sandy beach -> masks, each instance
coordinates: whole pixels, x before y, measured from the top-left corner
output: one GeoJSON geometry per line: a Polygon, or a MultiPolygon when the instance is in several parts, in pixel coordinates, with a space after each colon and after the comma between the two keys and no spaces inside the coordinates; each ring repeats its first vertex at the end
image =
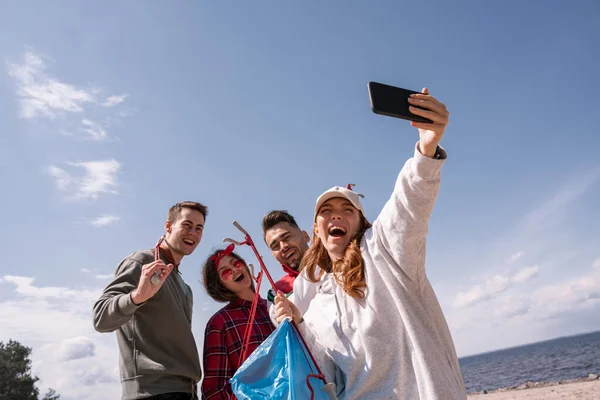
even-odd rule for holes
{"type": "Polygon", "coordinates": [[[600,399],[600,381],[597,376],[591,376],[586,378],[558,383],[533,383],[529,382],[514,388],[502,389],[491,391],[486,394],[476,394],[467,396],[469,400],[506,400],[510,399],[519,400],[565,399],[590,400],[596,400],[600,399]]]}

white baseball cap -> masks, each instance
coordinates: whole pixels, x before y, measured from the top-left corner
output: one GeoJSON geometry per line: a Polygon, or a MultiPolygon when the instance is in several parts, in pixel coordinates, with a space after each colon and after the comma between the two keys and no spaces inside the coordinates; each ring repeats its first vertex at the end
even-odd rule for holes
{"type": "Polygon", "coordinates": [[[345,187],[335,186],[329,189],[320,195],[317,200],[314,211],[314,219],[316,222],[316,217],[318,212],[320,208],[324,203],[330,199],[335,198],[344,198],[351,202],[355,208],[359,210],[366,219],[365,211],[359,199],[365,196],[355,192],[351,189],[356,184],[349,184],[345,187]]]}

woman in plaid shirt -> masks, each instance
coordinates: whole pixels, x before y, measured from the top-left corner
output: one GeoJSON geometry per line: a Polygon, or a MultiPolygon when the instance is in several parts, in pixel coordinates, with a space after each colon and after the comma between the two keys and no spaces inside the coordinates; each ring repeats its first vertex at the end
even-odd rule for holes
{"type": "MultiPolygon", "coordinates": [[[[201,388],[202,399],[206,400],[229,399],[235,399],[229,381],[241,364],[243,338],[250,316],[251,306],[255,293],[254,280],[244,260],[233,252],[233,244],[225,249],[218,250],[208,257],[203,267],[203,282],[207,292],[216,302],[229,302],[211,317],[206,326],[203,353],[203,366],[204,376],[201,388]]],[[[270,319],[266,299],[259,298],[249,346],[249,354],[255,350],[275,329],[270,319]]]]}

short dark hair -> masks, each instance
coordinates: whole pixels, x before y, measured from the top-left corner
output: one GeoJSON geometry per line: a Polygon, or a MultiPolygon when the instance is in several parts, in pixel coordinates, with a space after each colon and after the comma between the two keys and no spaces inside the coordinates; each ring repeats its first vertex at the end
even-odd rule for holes
{"type": "Polygon", "coordinates": [[[191,201],[184,201],[178,203],[174,205],[169,209],[168,216],[168,221],[175,222],[180,215],[182,210],[186,208],[200,212],[203,216],[205,220],[208,214],[208,210],[206,206],[200,203],[191,201]]]}
{"type": "Polygon", "coordinates": [[[273,210],[266,214],[263,218],[262,222],[263,238],[266,238],[266,232],[273,227],[278,224],[282,222],[286,222],[300,230],[300,228],[297,223],[294,217],[286,210],[273,210]]]}
{"type": "MultiPolygon", "coordinates": [[[[235,294],[224,286],[219,278],[219,275],[215,263],[216,262],[210,259],[226,249],[217,249],[207,257],[202,269],[203,283],[208,295],[216,301],[222,303],[232,301],[238,298],[235,294]]],[[[230,256],[243,262],[245,267],[249,270],[245,260],[234,252],[232,252],[230,256]]]]}

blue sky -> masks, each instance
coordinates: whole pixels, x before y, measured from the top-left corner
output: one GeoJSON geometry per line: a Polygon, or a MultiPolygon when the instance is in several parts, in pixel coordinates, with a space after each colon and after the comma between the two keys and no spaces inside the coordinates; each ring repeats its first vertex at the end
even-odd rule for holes
{"type": "MultiPolygon", "coordinates": [[[[54,387],[67,399],[94,399],[119,392],[115,337],[93,332],[90,308],[122,257],[137,249],[152,246],[162,233],[167,209],[175,202],[187,199],[202,201],[210,208],[203,242],[181,267],[196,296],[194,330],[200,346],[206,321],[220,306],[208,299],[199,283],[201,262],[225,236],[238,235],[231,223],[235,218],[252,232],[275,279],[282,273],[261,241],[260,219],[271,208],[286,208],[310,231],[313,202],[322,191],[336,184],[356,183],[369,217],[373,220],[390,194],[397,173],[413,150],[418,133],[405,122],[371,113],[365,84],[372,80],[418,90],[425,86],[451,110],[451,120],[442,144],[450,152],[429,233],[428,273],[447,316],[460,356],[599,328],[600,294],[600,212],[596,206],[600,193],[598,53],[600,6],[592,0],[569,5],[558,1],[523,4],[519,2],[397,2],[303,3],[183,2],[176,4],[137,1],[10,3],[0,17],[0,51],[3,57],[0,91],[0,165],[5,228],[0,232],[4,261],[0,271],[0,340],[16,339],[34,347],[34,369],[41,379],[40,387],[54,387]]],[[[255,263],[249,247],[240,253],[255,263]]]]}

